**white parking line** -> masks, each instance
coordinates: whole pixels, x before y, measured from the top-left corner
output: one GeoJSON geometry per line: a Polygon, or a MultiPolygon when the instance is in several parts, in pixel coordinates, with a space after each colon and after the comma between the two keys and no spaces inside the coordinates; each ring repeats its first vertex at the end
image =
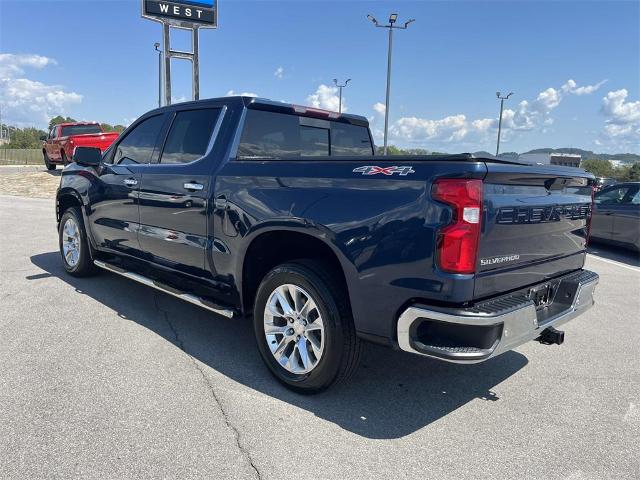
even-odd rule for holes
{"type": "Polygon", "coordinates": [[[638,272],[640,272],[640,268],[633,267],[616,261],[603,258],[593,254],[587,254],[588,257],[602,261],[608,263],[615,265],[632,270],[638,272]]]}

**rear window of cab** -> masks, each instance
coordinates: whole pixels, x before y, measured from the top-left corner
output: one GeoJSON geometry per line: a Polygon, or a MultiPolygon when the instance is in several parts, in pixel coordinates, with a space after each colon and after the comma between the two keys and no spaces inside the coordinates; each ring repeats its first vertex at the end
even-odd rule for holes
{"type": "Polygon", "coordinates": [[[237,155],[239,160],[264,159],[293,159],[303,157],[313,157],[368,156],[373,155],[373,147],[368,128],[341,122],[306,117],[290,114],[248,109],[237,155]]]}

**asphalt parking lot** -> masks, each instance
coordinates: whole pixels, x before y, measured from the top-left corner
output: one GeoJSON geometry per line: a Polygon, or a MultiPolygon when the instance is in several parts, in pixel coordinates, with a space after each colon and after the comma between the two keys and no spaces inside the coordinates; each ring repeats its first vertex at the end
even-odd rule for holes
{"type": "Polygon", "coordinates": [[[640,269],[637,258],[620,251],[595,246],[586,264],[601,275],[596,307],[567,325],[564,346],[545,346],[532,342],[483,364],[461,367],[369,345],[353,381],[318,396],[299,396],[284,389],[272,379],[259,358],[248,322],[226,319],[106,272],[90,279],[75,279],[64,274],[57,248],[53,200],[0,196],[0,436],[0,478],[103,478],[330,479],[398,478],[463,479],[493,478],[586,479],[640,478],[640,269]]]}

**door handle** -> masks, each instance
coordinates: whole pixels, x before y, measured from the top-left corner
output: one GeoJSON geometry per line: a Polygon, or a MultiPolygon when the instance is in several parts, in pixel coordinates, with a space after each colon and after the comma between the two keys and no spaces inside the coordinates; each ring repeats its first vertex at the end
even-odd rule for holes
{"type": "Polygon", "coordinates": [[[226,197],[223,195],[219,195],[221,196],[216,197],[214,204],[216,209],[222,210],[226,210],[228,207],[228,203],[226,197]]]}
{"type": "Polygon", "coordinates": [[[138,180],[134,178],[128,178],[124,180],[124,184],[127,186],[131,186],[132,187],[137,185],[138,184],[138,180]]]}
{"type": "Polygon", "coordinates": [[[188,182],[183,184],[184,189],[189,190],[200,191],[204,189],[204,185],[199,183],[192,182],[188,182]]]}

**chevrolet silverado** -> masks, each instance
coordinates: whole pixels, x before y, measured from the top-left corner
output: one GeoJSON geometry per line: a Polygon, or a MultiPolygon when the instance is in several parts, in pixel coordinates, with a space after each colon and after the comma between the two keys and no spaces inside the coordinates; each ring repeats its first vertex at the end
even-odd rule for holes
{"type": "Polygon", "coordinates": [[[104,269],[230,318],[252,318],[257,347],[268,369],[279,381],[298,392],[317,392],[349,377],[356,367],[364,340],[449,362],[470,363],[484,361],[534,339],[547,344],[561,344],[565,335],[555,328],[591,308],[598,275],[583,268],[591,214],[593,176],[577,168],[531,165],[468,154],[421,156],[378,156],[365,117],[246,97],[229,97],[177,104],[150,111],[134,122],[103,155],[96,149],[77,147],[73,162],[63,170],[56,203],[59,245],[64,267],[70,275],[85,276],[104,269]]]}

